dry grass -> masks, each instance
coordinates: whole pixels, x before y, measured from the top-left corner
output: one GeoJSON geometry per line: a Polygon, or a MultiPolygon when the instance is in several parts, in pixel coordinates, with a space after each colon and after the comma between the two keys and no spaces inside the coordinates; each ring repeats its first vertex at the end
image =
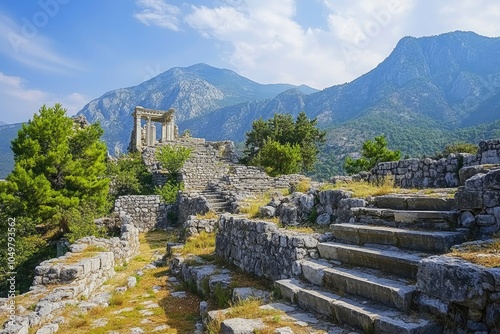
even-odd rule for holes
{"type": "Polygon", "coordinates": [[[335,184],[327,184],[322,186],[319,190],[343,190],[352,192],[354,197],[361,198],[366,198],[372,196],[379,196],[394,193],[399,193],[402,189],[394,185],[394,178],[388,174],[383,180],[378,183],[371,183],[362,181],[358,182],[338,182],[335,184]]]}
{"type": "Polygon", "coordinates": [[[217,213],[213,211],[208,211],[207,213],[203,214],[198,214],[196,215],[196,219],[217,219],[219,217],[217,213]]]}
{"type": "MultiPolygon", "coordinates": [[[[153,332],[154,328],[161,325],[167,325],[171,327],[161,333],[194,333],[195,324],[199,315],[199,298],[190,294],[180,302],[178,298],[171,297],[166,286],[166,267],[160,267],[155,269],[144,271],[144,275],[140,277],[136,286],[123,293],[117,293],[113,292],[109,308],[99,307],[92,309],[87,313],[80,314],[77,307],[66,307],[61,314],[69,319],[68,323],[61,324],[58,333],[67,334],[83,334],[88,333],[105,334],[111,331],[116,331],[122,333],[128,333],[132,327],[140,327],[147,333],[153,332]],[[93,328],[93,322],[101,318],[107,319],[108,323],[102,327],[93,328]],[[157,302],[161,307],[146,309],[144,302],[157,302]],[[153,291],[152,286],[161,286],[161,290],[157,292],[153,291]],[[146,310],[154,313],[147,316],[140,313],[146,310]],[[127,308],[132,310],[116,314],[116,312],[127,308]],[[143,319],[148,319],[148,323],[141,323],[143,319]]],[[[142,268],[153,260],[157,254],[163,253],[163,248],[166,242],[174,240],[174,235],[170,232],[156,231],[140,235],[140,255],[131,260],[129,264],[108,281],[110,292],[116,287],[125,285],[127,277],[135,275],[136,271],[142,268]]]]}
{"type": "MultiPolygon", "coordinates": [[[[302,327],[296,323],[296,320],[288,318],[285,312],[274,309],[261,308],[262,302],[258,300],[250,299],[236,303],[230,307],[227,312],[219,312],[215,320],[208,323],[207,328],[207,333],[212,334],[216,334],[220,333],[221,324],[224,320],[233,318],[256,319],[262,319],[267,328],[260,330],[255,330],[255,333],[264,334],[268,334],[275,333],[276,328],[285,327],[289,327],[292,329],[293,333],[300,334],[310,333],[310,329],[302,327]]],[[[317,331],[314,333],[327,333],[323,331],[317,331]]]]}
{"type": "Polygon", "coordinates": [[[311,180],[309,179],[303,179],[298,182],[298,183],[293,185],[293,190],[297,192],[306,193],[311,187],[311,180]]]}
{"type": "Polygon", "coordinates": [[[472,246],[468,247],[464,250],[454,250],[447,255],[457,257],[475,264],[490,268],[496,268],[500,267],[500,238],[496,238],[491,244],[482,247],[476,246],[472,246]]]}
{"type": "Polygon", "coordinates": [[[187,239],[181,252],[182,256],[190,255],[205,256],[214,254],[215,248],[215,233],[211,233],[201,232],[200,234],[191,236],[187,239]]]}
{"type": "Polygon", "coordinates": [[[278,195],[285,196],[289,195],[290,193],[289,189],[273,189],[256,195],[252,198],[246,199],[240,209],[240,213],[245,214],[249,218],[259,218],[259,214],[258,211],[260,207],[268,204],[272,199],[274,197],[278,195]]]}

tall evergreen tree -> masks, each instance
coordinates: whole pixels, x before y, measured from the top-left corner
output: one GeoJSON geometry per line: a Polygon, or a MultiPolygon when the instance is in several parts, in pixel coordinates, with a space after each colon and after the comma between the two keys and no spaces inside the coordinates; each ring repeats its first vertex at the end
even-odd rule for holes
{"type": "Polygon", "coordinates": [[[103,131],[97,123],[83,128],[75,124],[72,119],[66,116],[66,111],[59,103],[50,109],[44,105],[34,117],[18,131],[18,136],[12,142],[15,165],[14,169],[0,188],[0,203],[11,215],[28,217],[39,222],[49,220],[59,213],[77,206],[84,202],[92,203],[96,210],[101,210],[105,206],[109,183],[108,179],[103,177],[106,167],[106,148],[104,143],[100,141],[103,131]]]}

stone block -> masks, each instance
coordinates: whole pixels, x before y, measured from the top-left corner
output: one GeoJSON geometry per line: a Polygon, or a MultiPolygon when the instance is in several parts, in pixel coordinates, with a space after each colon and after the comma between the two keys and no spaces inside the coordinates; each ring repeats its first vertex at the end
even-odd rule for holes
{"type": "Polygon", "coordinates": [[[479,226],[483,227],[486,226],[490,226],[496,224],[496,221],[495,216],[491,215],[477,215],[476,218],[476,222],[479,226]]]}
{"type": "Polygon", "coordinates": [[[474,175],[466,180],[465,183],[465,190],[468,191],[481,191],[483,188],[483,179],[485,175],[486,174],[479,173],[475,175],[474,175]]]}
{"type": "Polygon", "coordinates": [[[250,319],[235,318],[231,319],[224,320],[221,324],[220,334],[252,334],[256,332],[254,331],[262,330],[266,327],[262,319],[250,319]]]}
{"type": "Polygon", "coordinates": [[[485,190],[486,189],[496,190],[500,190],[500,169],[496,169],[498,170],[493,170],[488,172],[484,177],[483,182],[485,190]]]}
{"type": "Polygon", "coordinates": [[[316,220],[316,224],[321,225],[327,225],[331,224],[332,220],[331,221],[332,216],[331,215],[327,213],[322,213],[324,214],[319,215],[316,220]]]}
{"type": "Polygon", "coordinates": [[[274,207],[270,206],[263,206],[259,208],[259,216],[266,218],[270,218],[275,216],[276,210],[274,207]]]}
{"type": "Polygon", "coordinates": [[[422,260],[419,265],[417,276],[417,290],[426,294],[443,300],[447,300],[470,308],[482,309],[486,306],[487,298],[487,294],[482,285],[485,279],[485,274],[482,268],[460,259],[443,256],[432,256],[422,260]]]}
{"type": "Polygon", "coordinates": [[[484,207],[489,208],[497,207],[500,206],[500,191],[495,191],[489,190],[483,192],[483,203],[484,207]]]}
{"type": "Polygon", "coordinates": [[[69,266],[62,269],[60,274],[60,278],[61,282],[66,283],[71,282],[79,278],[83,274],[83,270],[82,266],[75,265],[73,266],[69,266]]]}
{"type": "Polygon", "coordinates": [[[479,209],[483,207],[483,196],[482,192],[476,191],[467,191],[464,189],[460,189],[455,195],[456,208],[464,210],[479,209]]]}

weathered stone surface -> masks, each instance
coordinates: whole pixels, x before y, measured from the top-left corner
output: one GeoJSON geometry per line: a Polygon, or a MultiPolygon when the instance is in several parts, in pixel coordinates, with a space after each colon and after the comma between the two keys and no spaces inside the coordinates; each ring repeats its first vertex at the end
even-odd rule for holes
{"type": "Polygon", "coordinates": [[[331,215],[327,213],[322,213],[324,214],[319,215],[316,220],[316,224],[321,225],[329,225],[331,222],[332,215],[331,217],[331,215]]]}
{"type": "Polygon", "coordinates": [[[243,287],[241,288],[237,288],[233,289],[232,297],[232,301],[235,303],[240,301],[244,301],[250,299],[257,299],[261,300],[265,302],[269,300],[271,294],[267,291],[260,290],[253,288],[247,287],[243,287]]]}
{"type": "Polygon", "coordinates": [[[486,172],[485,171],[483,165],[476,165],[474,166],[468,166],[464,167],[459,170],[459,174],[460,186],[464,186],[466,181],[470,178],[477,174],[486,172]]]}
{"type": "Polygon", "coordinates": [[[483,201],[482,192],[476,191],[468,191],[460,189],[455,195],[455,199],[457,208],[462,210],[466,210],[479,209],[483,207],[483,201]]]}
{"type": "Polygon", "coordinates": [[[467,228],[468,228],[472,227],[475,222],[475,218],[473,214],[469,211],[463,211],[460,217],[460,226],[467,228]]]}
{"type": "Polygon", "coordinates": [[[264,218],[270,218],[274,217],[276,212],[276,208],[272,206],[263,206],[259,208],[259,216],[260,216],[264,218]]]}
{"type": "Polygon", "coordinates": [[[129,217],[134,221],[134,225],[138,228],[140,232],[146,232],[156,228],[157,229],[165,228],[169,224],[168,219],[168,212],[174,209],[164,203],[159,195],[129,195],[127,196],[119,196],[115,202],[114,211],[119,216],[125,215],[129,217]]]}
{"type": "Polygon", "coordinates": [[[221,324],[221,329],[220,334],[253,334],[257,330],[261,330],[266,327],[262,319],[250,319],[235,318],[231,319],[224,320],[221,324]]]}
{"type": "Polygon", "coordinates": [[[472,308],[484,308],[487,300],[487,295],[482,284],[487,278],[482,269],[466,261],[454,258],[443,256],[432,256],[421,261],[417,275],[417,289],[425,294],[472,308]]]}
{"type": "Polygon", "coordinates": [[[479,173],[466,180],[465,185],[465,190],[468,191],[478,191],[482,190],[483,186],[483,179],[485,175],[486,174],[483,174],[479,173]]]}
{"type": "Polygon", "coordinates": [[[286,203],[280,206],[280,213],[279,220],[282,224],[291,226],[300,224],[299,223],[298,214],[298,209],[295,205],[286,203]]]}
{"type": "Polygon", "coordinates": [[[496,169],[498,170],[493,170],[488,172],[484,177],[483,181],[484,185],[484,189],[499,190],[500,190],[500,169],[496,169]]]}

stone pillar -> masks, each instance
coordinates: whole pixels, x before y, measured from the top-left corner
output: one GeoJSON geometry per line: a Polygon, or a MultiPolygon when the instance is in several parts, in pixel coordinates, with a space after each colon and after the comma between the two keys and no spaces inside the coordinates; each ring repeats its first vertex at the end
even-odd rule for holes
{"type": "Polygon", "coordinates": [[[151,130],[151,120],[149,116],[146,125],[146,146],[150,146],[151,130]]]}
{"type": "Polygon", "coordinates": [[[167,123],[166,121],[162,121],[161,126],[162,124],[161,135],[161,142],[164,143],[167,141],[167,123]]]}
{"type": "Polygon", "coordinates": [[[154,146],[156,143],[156,127],[154,123],[152,122],[151,121],[150,130],[150,135],[149,146],[154,146]]]}
{"type": "Polygon", "coordinates": [[[141,111],[142,113],[143,108],[141,107],[137,107],[136,106],[134,115],[135,139],[134,137],[135,143],[135,150],[140,151],[142,146],[141,136],[142,132],[141,122],[142,116],[141,111]]]}

